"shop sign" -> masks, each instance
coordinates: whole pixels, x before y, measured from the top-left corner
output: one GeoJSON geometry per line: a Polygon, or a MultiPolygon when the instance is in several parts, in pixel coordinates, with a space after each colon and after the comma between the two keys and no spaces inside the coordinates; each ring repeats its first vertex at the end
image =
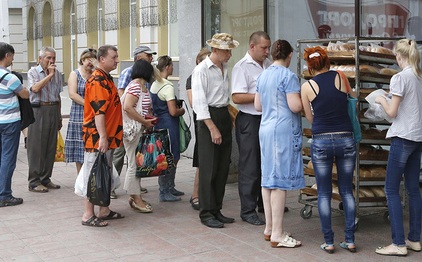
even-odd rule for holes
{"type": "MultiPolygon", "coordinates": [[[[319,38],[334,38],[351,37],[355,36],[355,9],[353,0],[334,1],[326,0],[307,0],[308,7],[314,28],[319,38]]],[[[362,31],[361,36],[376,36],[389,37],[404,36],[408,18],[409,18],[409,10],[398,2],[385,1],[384,3],[378,3],[378,1],[369,1],[362,4],[361,27],[362,31]]]]}

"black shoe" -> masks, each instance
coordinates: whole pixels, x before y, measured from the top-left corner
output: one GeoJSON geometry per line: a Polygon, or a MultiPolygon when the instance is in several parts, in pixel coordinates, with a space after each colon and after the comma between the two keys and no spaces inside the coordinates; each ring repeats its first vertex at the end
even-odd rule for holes
{"type": "Polygon", "coordinates": [[[210,219],[203,221],[201,221],[202,224],[208,227],[213,228],[223,228],[224,226],[224,224],[218,220],[214,218],[210,218],[210,219]]]}
{"type": "Polygon", "coordinates": [[[174,188],[171,188],[170,191],[171,194],[175,196],[181,196],[185,195],[185,193],[174,188]]]}
{"type": "Polygon", "coordinates": [[[12,196],[12,197],[8,199],[0,200],[0,207],[13,206],[18,205],[23,203],[23,199],[21,198],[16,198],[12,196]]]}
{"type": "Polygon", "coordinates": [[[196,210],[200,210],[199,202],[199,198],[197,197],[192,198],[191,196],[190,201],[190,203],[193,209],[196,210]]]}
{"type": "Polygon", "coordinates": [[[255,214],[248,217],[244,218],[241,219],[244,221],[250,224],[255,225],[264,225],[265,223],[262,219],[258,217],[259,216],[255,214]]]}
{"type": "Polygon", "coordinates": [[[289,208],[287,207],[285,207],[284,210],[284,212],[289,212],[289,208]]]}
{"type": "Polygon", "coordinates": [[[226,217],[220,212],[219,212],[215,214],[215,218],[222,223],[232,223],[236,220],[233,218],[226,217]]]}

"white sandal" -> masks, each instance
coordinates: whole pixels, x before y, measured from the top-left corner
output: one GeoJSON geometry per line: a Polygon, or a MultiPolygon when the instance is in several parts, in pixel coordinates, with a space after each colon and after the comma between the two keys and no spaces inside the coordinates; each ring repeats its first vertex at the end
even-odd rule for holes
{"type": "Polygon", "coordinates": [[[292,248],[296,247],[301,246],[301,242],[296,240],[293,238],[286,235],[282,242],[271,242],[271,246],[274,248],[285,247],[292,248]]]}

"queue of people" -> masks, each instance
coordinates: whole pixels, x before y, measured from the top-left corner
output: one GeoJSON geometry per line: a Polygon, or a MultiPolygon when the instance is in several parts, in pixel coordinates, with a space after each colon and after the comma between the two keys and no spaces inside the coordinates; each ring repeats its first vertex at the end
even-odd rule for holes
{"type": "MultiPolygon", "coordinates": [[[[322,47],[308,47],[303,52],[312,79],[300,85],[298,77],[289,68],[294,50],[289,42],[279,39],[272,43],[267,33],[258,30],[250,35],[248,53],[234,66],[231,78],[231,98],[240,110],[235,120],[236,140],[239,147],[239,176],[240,218],[251,225],[265,225],[263,237],[274,248],[284,247],[293,248],[303,245],[282,227],[287,191],[305,188],[303,169],[301,111],[312,125],[311,159],[314,167],[318,194],[318,209],[324,242],[319,248],[330,254],[335,252],[334,234],[331,223],[332,165],[336,162],[339,190],[344,208],[345,236],[338,246],[353,253],[357,252],[354,234],[355,228],[356,207],[353,192],[353,176],[357,154],[352,127],[347,111],[347,95],[356,96],[340,72],[330,70],[330,59],[322,47]],[[257,216],[260,209],[264,211],[265,220],[257,216]]],[[[82,52],[78,69],[71,72],[68,82],[72,106],[66,142],[66,162],[76,162],[77,172],[83,172],[85,181],[98,153],[104,153],[111,166],[117,149],[121,151],[117,157],[128,156],[128,167],[123,188],[129,196],[129,206],[136,211],[150,214],[154,208],[140,195],[148,191],[141,186],[141,179],[135,175],[136,168],[135,151],[143,130],[155,128],[168,128],[175,167],[180,157],[179,142],[179,119],[186,111],[177,104],[173,83],[167,80],[173,70],[173,62],[169,56],[159,56],[155,70],[151,64],[153,52],[149,47],[141,46],[134,51],[134,64],[123,72],[117,89],[110,74],[119,64],[117,47],[105,45],[96,50],[88,49],[82,52]],[[135,119],[141,130],[130,137],[125,134],[125,119],[135,119]],[[159,119],[150,119],[147,115],[153,115],[159,119]]],[[[376,253],[383,255],[406,256],[408,250],[420,251],[422,201],[418,184],[422,146],[422,112],[418,109],[422,103],[422,72],[419,53],[415,41],[404,38],[396,43],[394,50],[398,64],[403,70],[391,79],[390,104],[383,96],[375,99],[394,121],[387,134],[391,141],[385,188],[392,230],[392,245],[376,248],[376,253]],[[410,226],[407,240],[403,228],[403,211],[400,200],[399,187],[403,177],[409,200],[410,226]]],[[[228,68],[227,64],[239,43],[228,33],[218,33],[206,42],[212,51],[204,49],[199,52],[196,60],[197,64],[187,82],[188,98],[195,114],[195,136],[194,165],[197,169],[193,191],[190,201],[193,208],[199,210],[199,219],[204,226],[219,229],[236,220],[221,214],[232,151],[232,123],[228,109],[230,100],[228,68]]],[[[19,96],[25,98],[30,97],[36,120],[28,129],[29,192],[45,193],[61,187],[51,181],[57,135],[62,126],[60,94],[64,86],[55,64],[55,49],[44,46],[40,51],[39,63],[28,72],[28,91],[11,75],[2,77],[0,90],[12,103],[19,96]]],[[[1,140],[12,141],[8,150],[1,146],[0,207],[22,204],[23,200],[12,195],[11,180],[15,165],[20,132],[16,125],[20,119],[17,108],[10,108],[15,111],[13,119],[0,112],[1,140]],[[7,138],[10,129],[14,137],[7,138]]],[[[107,220],[124,218],[123,214],[113,211],[107,205],[95,212],[94,205],[87,200],[84,187],[84,210],[81,221],[84,226],[103,227],[108,225],[107,220]]],[[[178,202],[184,193],[175,188],[176,167],[158,178],[160,202],[178,202]]],[[[0,72],[7,75],[15,50],[8,44],[0,43],[0,72]]]]}

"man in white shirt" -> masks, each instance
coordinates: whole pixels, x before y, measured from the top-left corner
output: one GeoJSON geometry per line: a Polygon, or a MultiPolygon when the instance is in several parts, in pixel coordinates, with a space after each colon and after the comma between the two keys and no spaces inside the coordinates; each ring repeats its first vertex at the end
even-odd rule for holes
{"type": "Polygon", "coordinates": [[[219,33],[214,35],[211,39],[207,41],[207,45],[211,47],[212,51],[211,55],[196,66],[192,74],[192,91],[193,109],[197,115],[198,127],[198,148],[200,167],[199,187],[200,197],[200,217],[202,224],[214,228],[220,228],[224,227],[224,223],[233,223],[235,219],[226,217],[222,215],[221,211],[229,169],[232,145],[232,141],[231,132],[232,124],[229,112],[227,107],[229,103],[229,87],[227,63],[232,56],[231,49],[236,48],[239,44],[230,34],[224,33],[219,33]]]}
{"type": "Polygon", "coordinates": [[[261,163],[259,139],[259,129],[261,118],[261,113],[256,110],[254,106],[254,99],[256,91],[256,80],[263,70],[270,66],[271,62],[267,57],[270,52],[271,42],[269,35],[265,32],[261,31],[256,31],[250,36],[249,43],[249,49],[244,57],[236,63],[232,71],[232,101],[238,105],[239,112],[237,115],[235,124],[236,128],[236,139],[239,150],[238,177],[238,187],[241,205],[241,210],[240,215],[243,220],[254,225],[262,225],[266,223],[257,215],[256,211],[257,205],[262,208],[263,207],[261,193],[261,163]]]}

